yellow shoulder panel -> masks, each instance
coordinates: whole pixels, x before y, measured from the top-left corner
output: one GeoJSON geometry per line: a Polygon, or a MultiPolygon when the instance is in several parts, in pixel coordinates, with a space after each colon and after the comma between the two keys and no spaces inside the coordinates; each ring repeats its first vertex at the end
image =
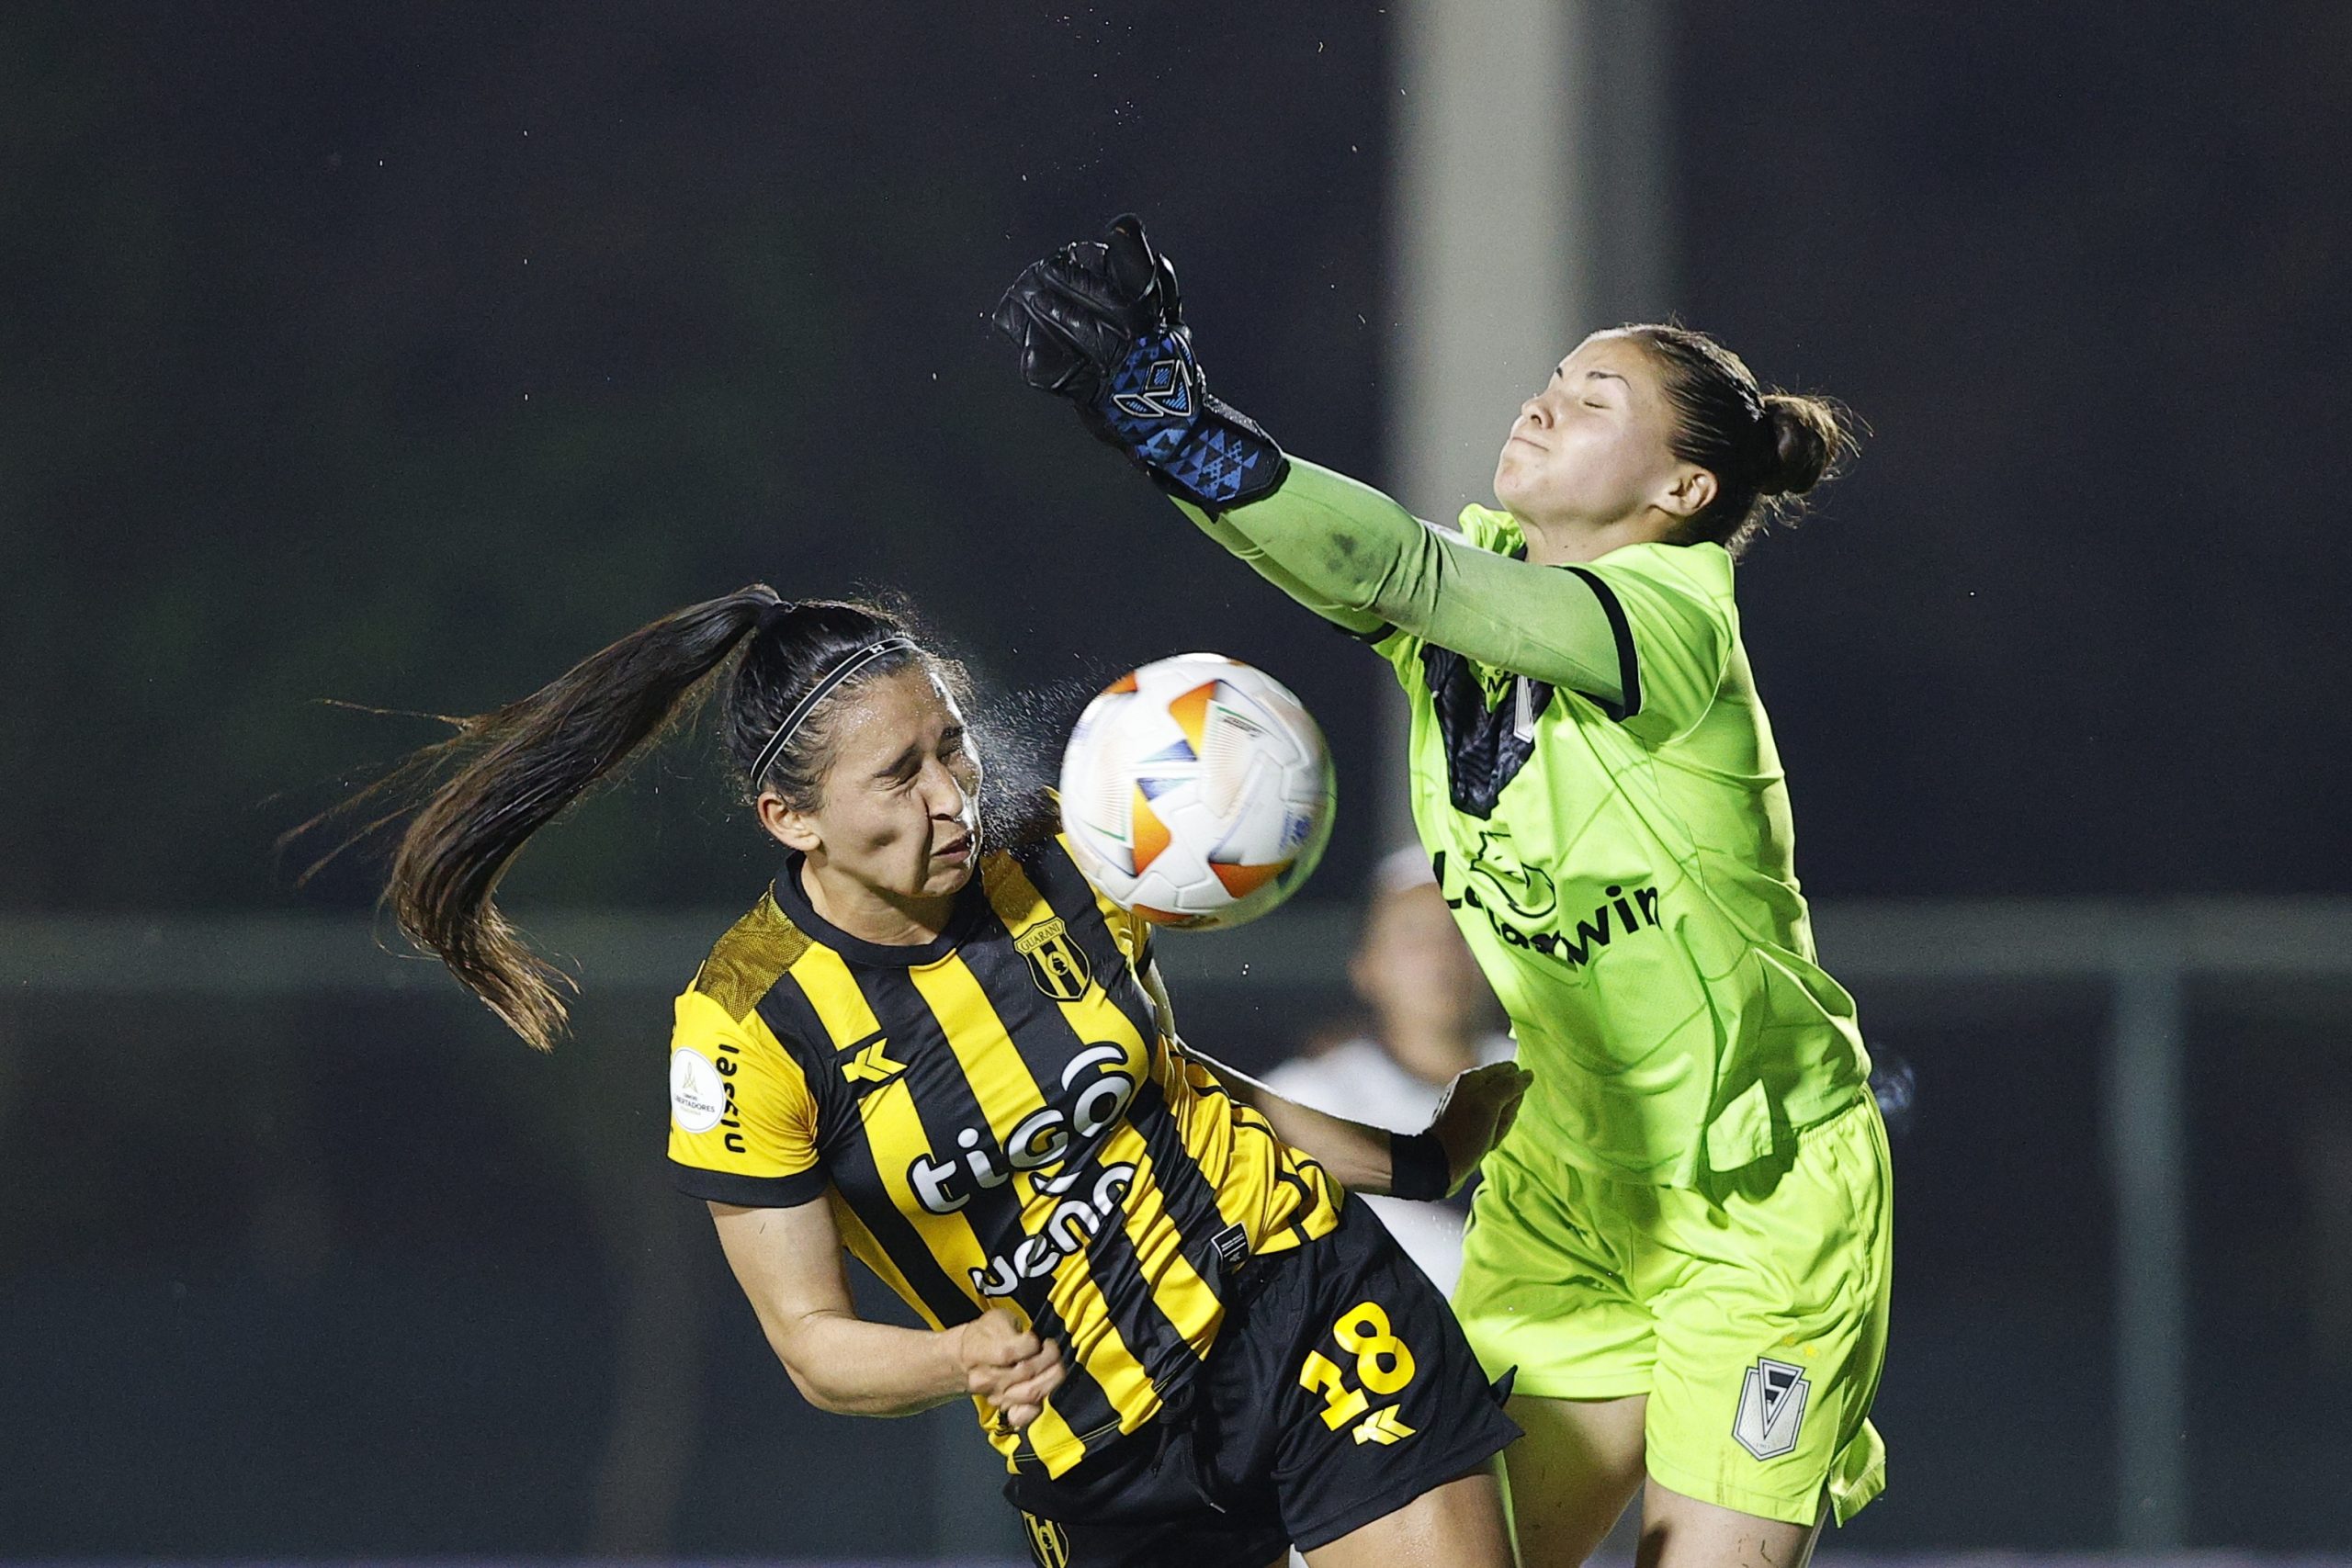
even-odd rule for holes
{"type": "Polygon", "coordinates": [[[718,1003],[730,1019],[742,1020],[810,946],[813,940],[791,922],[768,893],[719,939],[698,970],[691,988],[718,1003]]]}

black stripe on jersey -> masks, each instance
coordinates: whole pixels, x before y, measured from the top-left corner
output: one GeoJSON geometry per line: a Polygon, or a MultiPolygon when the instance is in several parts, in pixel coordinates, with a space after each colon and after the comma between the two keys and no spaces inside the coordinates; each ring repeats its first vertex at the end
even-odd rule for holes
{"type": "Polygon", "coordinates": [[[1217,1205],[1216,1192],[1182,1140],[1181,1129],[1158,1080],[1148,1080],[1141,1086],[1128,1111],[1128,1120],[1143,1136],[1151,1157],[1154,1175],[1182,1236],[1183,1253],[1213,1292],[1223,1298],[1223,1272],[1229,1266],[1217,1247],[1217,1237],[1227,1226],[1217,1205]]]}
{"type": "Polygon", "coordinates": [[[1295,1245],[1306,1245],[1310,1239],[1304,1227],[1304,1221],[1317,1211],[1322,1199],[1293,1166],[1314,1167],[1317,1163],[1304,1152],[1284,1145],[1261,1115],[1232,1096],[1229,1089],[1216,1076],[1212,1066],[1210,1085],[1196,1088],[1196,1093],[1226,1099],[1231,1103],[1231,1116],[1237,1138],[1246,1134],[1262,1136],[1274,1146],[1270,1166],[1277,1184],[1295,1190],[1295,1203],[1289,1226],[1295,1245]]]}
{"type": "MultiPolygon", "coordinates": [[[[1072,1352],[1069,1328],[1050,1303],[1043,1304],[1032,1320],[1032,1330],[1044,1341],[1057,1343],[1064,1351],[1065,1378],[1047,1401],[1076,1438],[1099,1440],[1102,1433],[1116,1430],[1121,1417],[1102,1386],[1072,1352]]],[[[1032,1430],[1024,1430],[1018,1438],[1011,1460],[1017,1468],[1033,1468],[1042,1475],[1045,1469],[1035,1450],[1032,1430]]]]}
{"type": "Polygon", "coordinates": [[[1148,1041],[1158,1035],[1158,1017],[1149,996],[1109,927],[1094,890],[1057,842],[1049,842],[1017,855],[1029,879],[1095,965],[1093,977],[1138,1033],[1148,1041]]]}
{"type": "Polygon", "coordinates": [[[1071,1352],[1069,1328],[1057,1309],[1046,1303],[1033,1321],[1033,1330],[1043,1339],[1060,1344],[1065,1353],[1065,1380],[1050,1397],[1051,1404],[1074,1434],[1082,1438],[1117,1426],[1121,1417],[1100,1382],[1071,1352]]]}
{"type": "Polygon", "coordinates": [[[1617,652],[1623,701],[1615,705],[1591,694],[1585,694],[1613,719],[1621,722],[1638,715],[1642,703],[1637,649],[1624,610],[1613,591],[1599,575],[1579,566],[1562,567],[1582,580],[1593,592],[1609,621],[1617,652]]]}
{"type": "Polygon", "coordinates": [[[891,1203],[856,1110],[830,1059],[830,1036],[805,994],[788,976],[763,998],[759,1010],[770,1028],[800,1061],[820,1101],[820,1153],[843,1199],[922,1300],[930,1314],[944,1325],[954,1325],[979,1316],[980,1311],[939,1264],[920,1235],[891,1203]],[[823,1042],[827,1057],[812,1067],[807,1055],[814,1043],[823,1042]]]}
{"type": "MultiPolygon", "coordinates": [[[[1181,1132],[1159,1086],[1148,1078],[1129,1109],[1128,1119],[1144,1136],[1152,1159],[1156,1178],[1183,1239],[1185,1254],[1212,1291],[1222,1296],[1222,1259],[1214,1240],[1225,1226],[1214,1190],[1182,1140],[1181,1132]]],[[[1027,867],[1034,885],[1087,949],[1115,953],[1119,950],[1091,886],[1058,844],[1047,844],[1027,867]]],[[[1105,992],[1147,1042],[1157,1042],[1160,1031],[1157,1010],[1138,976],[1131,975],[1115,989],[1105,992]]]]}
{"type": "Polygon", "coordinates": [[[675,1188],[691,1197],[743,1207],[772,1208],[794,1208],[823,1196],[830,1179],[821,1167],[786,1176],[763,1177],[715,1170],[684,1164],[673,1158],[669,1161],[675,1188]]]}
{"type": "MultiPolygon", "coordinates": [[[[960,1132],[976,1130],[1000,1169],[1012,1168],[941,1022],[906,969],[880,969],[852,964],[850,973],[886,1036],[905,1051],[910,1100],[934,1158],[961,1158],[960,1132]]],[[[1160,1314],[1142,1274],[1123,1224],[1114,1216],[1104,1224],[1088,1249],[1089,1270],[1120,1337],[1157,1384],[1165,1345],[1191,1359],[1180,1334],[1160,1314]]],[[[962,1211],[985,1257],[1007,1256],[1026,1238],[1015,1183],[1009,1180],[995,1188],[978,1188],[962,1211]]],[[[1000,969],[996,987],[983,971],[988,957],[1005,962],[1023,990],[1035,992],[1025,962],[1015,955],[1008,934],[991,911],[956,951],[994,1008],[1001,1010],[1006,970],[1000,969]]],[[[1071,1357],[1067,1380],[1052,1399],[1057,1415],[1080,1437],[1116,1427],[1120,1418],[1102,1385],[1071,1357]]],[[[1023,1280],[1013,1296],[1038,1334],[1069,1348],[1069,1331],[1048,1299],[1053,1278],[1023,1280]]]]}
{"type": "MultiPolygon", "coordinates": [[[[996,1137],[940,1021],[905,968],[882,969],[852,963],[848,970],[885,1036],[908,1064],[903,1080],[929,1149],[890,1150],[888,1157],[910,1160],[922,1154],[950,1164],[963,1159],[967,1152],[958,1134],[975,1131],[997,1170],[1011,1173],[1012,1164],[996,1137]]],[[[1009,1177],[993,1188],[973,1182],[971,1195],[960,1212],[976,1236],[985,1259],[1008,1255],[1023,1238],[1016,1179],[1009,1177]]],[[[1045,1306],[1051,1279],[1022,1280],[1012,1297],[1033,1321],[1045,1306]]],[[[967,939],[957,951],[963,958],[987,939],[967,939]]]]}
{"type": "MultiPolygon", "coordinates": [[[[1069,1351],[1066,1325],[1050,1310],[1032,1325],[1042,1339],[1060,1343],[1065,1352],[1065,1379],[1049,1397],[1049,1404],[1073,1434],[1091,1450],[1099,1446],[1106,1434],[1117,1431],[1121,1418],[1100,1382],[1069,1351]]],[[[1028,1431],[1024,1431],[1013,1457],[1015,1465],[1043,1469],[1028,1431]]]]}
{"type": "Polygon", "coordinates": [[[1160,1306],[1143,1271],[1122,1214],[1113,1214],[1089,1241],[1085,1254],[1088,1269],[1125,1346],[1162,1396],[1198,1369],[1198,1358],[1160,1306]]]}
{"type": "MultiPolygon", "coordinates": [[[[957,953],[1007,1025],[1015,1048],[1047,1100],[1059,1091],[1061,1066],[1086,1045],[1057,1005],[1034,1005],[1041,999],[1023,959],[1020,958],[1001,919],[992,911],[957,953]]],[[[1157,1386],[1197,1361],[1182,1335],[1160,1308],[1120,1217],[1113,1215],[1090,1240],[1086,1251],[1089,1271],[1124,1342],[1157,1386]]],[[[1143,1134],[1151,1162],[1150,1177],[1164,1197],[1186,1257],[1199,1268],[1198,1254],[1222,1224],[1209,1192],[1209,1220],[1204,1231],[1195,1202],[1179,1202],[1208,1189],[1174,1135],[1156,1143],[1135,1112],[1146,1100],[1163,1105],[1147,1075],[1129,1107],[1126,1120],[1143,1134]]],[[[1099,1164],[1102,1138],[1087,1147],[1072,1146],[1069,1160],[1099,1164]]],[[[1212,1269],[1199,1269],[1214,1292],[1217,1280],[1212,1269]]],[[[1109,940],[1096,909],[1096,928],[1109,940]]],[[[1164,1108],[1156,1120],[1169,1125],[1164,1108]]]]}
{"type": "Polygon", "coordinates": [[[817,1107],[817,1139],[820,1156],[827,1157],[858,1119],[856,1094],[841,1075],[835,1059],[838,1046],[802,987],[787,972],[763,995],[754,1010],[797,1063],[817,1107]]]}
{"type": "MultiPolygon", "coordinates": [[[[1063,1090],[1062,1075],[1072,1056],[1094,1043],[1081,1038],[1060,1007],[1038,990],[1026,963],[1015,951],[1009,929],[992,910],[958,955],[995,1010],[1041,1095],[1049,1104],[1063,1090]]],[[[1103,948],[1073,931],[1099,984],[1104,976],[1103,948]]],[[[1108,949],[1115,960],[1115,946],[1108,949]]]]}

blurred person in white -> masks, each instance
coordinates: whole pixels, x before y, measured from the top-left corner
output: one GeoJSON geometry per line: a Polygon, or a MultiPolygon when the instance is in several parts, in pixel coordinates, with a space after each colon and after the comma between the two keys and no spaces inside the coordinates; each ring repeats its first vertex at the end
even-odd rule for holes
{"type": "MultiPolygon", "coordinates": [[[[1286,1100],[1365,1124],[1408,1133],[1428,1126],[1448,1085],[1465,1069],[1512,1058],[1513,1042],[1498,1026],[1502,1015],[1418,845],[1408,845],[1385,856],[1376,868],[1363,923],[1350,965],[1351,986],[1370,1013],[1363,1029],[1329,1047],[1287,1060],[1266,1076],[1266,1085],[1286,1100]]],[[[1374,1195],[1365,1199],[1409,1256],[1442,1291],[1451,1294],[1459,1275],[1469,1193],[1466,1190],[1448,1203],[1420,1202],[1374,1195]]]]}

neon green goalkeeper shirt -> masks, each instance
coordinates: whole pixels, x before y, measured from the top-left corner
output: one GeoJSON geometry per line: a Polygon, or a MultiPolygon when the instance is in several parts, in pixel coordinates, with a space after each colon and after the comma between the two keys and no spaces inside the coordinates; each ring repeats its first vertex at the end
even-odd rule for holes
{"type": "Polygon", "coordinates": [[[1274,493],[1217,517],[1182,507],[1209,534],[1310,609],[1375,643],[1410,698],[1411,809],[1445,896],[1510,1021],[1534,1083],[1511,1138],[1541,1141],[1580,1166],[1632,1180],[1679,1186],[1766,1157],[1865,1093],[1869,1065],[1849,995],[1819,966],[1793,868],[1792,820],[1782,772],[1739,634],[1732,558],[1718,545],[1637,544],[1570,567],[1528,564],[1518,524],[1506,513],[1470,506],[1454,531],[1419,523],[1383,493],[1295,458],[1274,493]]]}

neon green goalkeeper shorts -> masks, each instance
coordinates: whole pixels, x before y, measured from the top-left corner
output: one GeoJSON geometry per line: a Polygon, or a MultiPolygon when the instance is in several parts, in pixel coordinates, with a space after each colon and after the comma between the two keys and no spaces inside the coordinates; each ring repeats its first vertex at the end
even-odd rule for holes
{"type": "Polygon", "coordinates": [[[1867,1417],[1880,1379],[1889,1317],[1891,1182],[1884,1129],[1875,1103],[1869,1098],[1798,1134],[1793,1153],[1679,1190],[1602,1178],[1513,1140],[1487,1158],[1467,1238],[1454,1309],[1491,1377],[1515,1365],[1517,1394],[1576,1401],[1648,1395],[1645,1422],[1647,1473],[1681,1495],[1761,1517],[1811,1525],[1826,1496],[1841,1525],[1883,1488],[1884,1448],[1867,1417]]]}

